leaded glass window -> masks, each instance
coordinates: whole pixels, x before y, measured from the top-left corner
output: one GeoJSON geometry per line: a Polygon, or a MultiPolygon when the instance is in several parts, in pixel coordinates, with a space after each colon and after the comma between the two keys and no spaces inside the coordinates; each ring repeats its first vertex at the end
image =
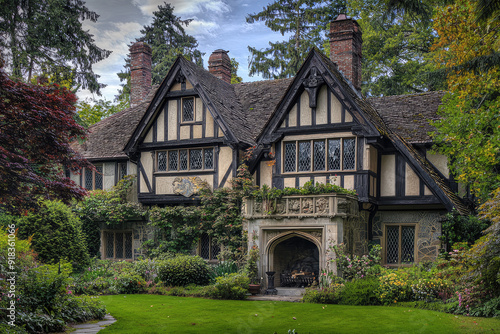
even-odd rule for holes
{"type": "Polygon", "coordinates": [[[192,98],[183,98],[182,101],[182,112],[183,118],[181,119],[185,122],[190,122],[194,121],[194,111],[195,113],[194,106],[194,98],[190,97],[192,98]]]}
{"type": "Polygon", "coordinates": [[[310,171],[311,167],[311,144],[308,140],[303,142],[299,142],[299,151],[298,166],[298,170],[301,171],[310,171]]]}
{"type": "Polygon", "coordinates": [[[115,258],[123,258],[123,252],[124,250],[123,245],[123,234],[122,232],[119,232],[115,233],[115,244],[116,242],[115,251],[115,258]]]}
{"type": "Polygon", "coordinates": [[[386,227],[386,261],[388,265],[396,265],[413,263],[415,260],[414,252],[415,240],[415,226],[401,225],[392,225],[386,227]]]}
{"type": "Polygon", "coordinates": [[[190,169],[194,170],[198,170],[202,169],[203,165],[203,161],[202,150],[200,149],[193,149],[189,151],[190,169]]]}
{"type": "Polygon", "coordinates": [[[317,171],[321,170],[325,170],[325,143],[324,139],[319,141],[314,141],[313,145],[314,151],[313,156],[314,166],[314,170],[317,171]]]}
{"type": "Polygon", "coordinates": [[[187,170],[188,168],[188,151],[186,150],[179,150],[179,170],[187,170]]]}
{"type": "Polygon", "coordinates": [[[205,233],[201,235],[201,236],[199,244],[199,250],[198,252],[199,256],[206,260],[217,260],[217,256],[218,256],[221,250],[220,246],[207,234],[205,233]]]}
{"type": "Polygon", "coordinates": [[[124,178],[127,174],[127,162],[123,162],[118,164],[118,174],[119,172],[118,179],[120,180],[124,178]]]}
{"type": "Polygon", "coordinates": [[[167,167],[167,152],[163,151],[164,152],[158,152],[158,171],[166,171],[167,167]]]}
{"type": "Polygon", "coordinates": [[[204,168],[207,169],[213,169],[213,149],[204,149],[204,168]]]}
{"type": "Polygon", "coordinates": [[[296,143],[294,142],[288,142],[284,144],[285,148],[284,165],[284,171],[287,172],[295,172],[296,164],[296,143]]]}
{"type": "Polygon", "coordinates": [[[168,170],[171,171],[177,171],[178,167],[178,151],[169,151],[168,154],[168,170]]]}
{"type": "Polygon", "coordinates": [[[346,170],[351,170],[355,169],[355,140],[356,139],[353,138],[349,139],[344,139],[343,156],[343,169],[346,170]]]}
{"type": "Polygon", "coordinates": [[[113,258],[114,256],[114,233],[110,232],[105,232],[106,252],[106,258],[113,258]]]}
{"type": "Polygon", "coordinates": [[[103,166],[101,165],[97,165],[99,166],[94,166],[96,167],[94,184],[95,188],[93,189],[103,189],[103,166]]]}
{"type": "Polygon", "coordinates": [[[85,183],[85,189],[89,190],[93,190],[93,171],[88,169],[85,169],[84,177],[85,179],[84,185],[85,183]]]}
{"type": "Polygon", "coordinates": [[[132,232],[128,231],[105,231],[104,234],[104,241],[105,257],[109,259],[133,259],[133,245],[132,232]]]}
{"type": "Polygon", "coordinates": [[[204,149],[198,148],[200,149],[187,149],[177,150],[161,151],[157,153],[158,160],[157,171],[162,172],[167,170],[172,171],[204,170],[212,170],[214,167],[214,148],[208,148],[204,149]]]}
{"type": "Polygon", "coordinates": [[[329,139],[328,142],[328,169],[331,170],[340,170],[341,165],[340,164],[340,147],[341,149],[340,143],[340,139],[329,139]]]}
{"type": "Polygon", "coordinates": [[[356,161],[356,138],[341,139],[337,138],[335,139],[328,139],[303,141],[285,142],[283,146],[283,171],[286,173],[299,171],[300,172],[313,171],[338,170],[354,170],[356,161]]]}

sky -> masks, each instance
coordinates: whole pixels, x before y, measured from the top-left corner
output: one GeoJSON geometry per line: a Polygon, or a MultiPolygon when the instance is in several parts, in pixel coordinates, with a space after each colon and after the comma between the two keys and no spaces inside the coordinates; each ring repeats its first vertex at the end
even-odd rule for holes
{"type": "MultiPolygon", "coordinates": [[[[199,44],[198,49],[204,54],[203,59],[204,68],[208,68],[208,58],[215,49],[223,49],[229,51],[228,55],[239,63],[238,75],[246,82],[262,80],[259,76],[248,77],[249,46],[263,49],[269,46],[269,41],[280,41],[285,39],[280,33],[274,32],[267,28],[263,22],[258,22],[251,24],[246,23],[245,17],[249,14],[258,13],[273,0],[170,0],[169,2],[174,8],[174,14],[182,19],[193,19],[186,29],[187,33],[195,37],[199,44]]],[[[160,0],[86,0],[86,7],[100,15],[97,22],[84,21],[84,29],[93,34],[96,45],[112,52],[108,58],[93,65],[94,72],[100,76],[99,82],[107,85],[102,91],[102,96],[93,95],[87,91],[81,91],[77,94],[81,99],[90,98],[104,98],[112,101],[121,86],[117,73],[124,69],[125,59],[128,53],[128,45],[141,35],[140,31],[144,25],[152,24],[153,12],[166,1],[160,0]]]]}

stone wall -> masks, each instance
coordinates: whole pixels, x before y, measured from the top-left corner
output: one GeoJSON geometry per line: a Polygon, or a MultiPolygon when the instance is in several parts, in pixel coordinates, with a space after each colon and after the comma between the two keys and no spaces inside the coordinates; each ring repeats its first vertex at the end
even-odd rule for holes
{"type": "Polygon", "coordinates": [[[437,211],[423,210],[421,211],[380,211],[375,214],[372,225],[373,241],[380,244],[384,245],[384,230],[386,225],[395,224],[414,224],[416,234],[415,257],[415,262],[432,261],[436,259],[439,253],[441,246],[441,241],[438,239],[441,234],[441,219],[447,213],[443,211],[437,211]]]}

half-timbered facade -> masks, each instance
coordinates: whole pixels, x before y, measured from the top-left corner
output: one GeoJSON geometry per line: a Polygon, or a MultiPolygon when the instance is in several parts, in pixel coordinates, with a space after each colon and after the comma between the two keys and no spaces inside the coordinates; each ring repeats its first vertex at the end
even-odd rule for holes
{"type": "MultiPolygon", "coordinates": [[[[198,203],[197,193],[202,183],[214,189],[226,186],[235,175],[243,150],[255,146],[254,158],[250,165],[256,184],[279,188],[303,186],[306,182],[333,183],[356,191],[358,197],[333,195],[283,198],[274,213],[265,213],[260,205],[249,200],[244,208],[249,238],[261,251],[261,271],[289,272],[305,266],[315,272],[325,267],[328,247],[331,241],[347,243],[352,250],[360,250],[370,241],[380,243],[384,249],[383,260],[386,265],[398,265],[435,259],[440,247],[441,217],[454,208],[466,214],[467,208],[457,194],[463,191],[448,172],[446,157],[431,153],[432,141],[428,134],[433,129],[429,121],[435,118],[443,93],[439,92],[367,99],[360,94],[361,76],[361,32],[356,22],[342,15],[331,26],[331,60],[317,50],[312,50],[294,78],[230,85],[230,61],[226,51],[216,50],[209,59],[209,72],[182,57],[177,59],[161,85],[149,92],[143,89],[138,102],[132,103],[133,107],[112,116],[93,126],[88,141],[76,148],[99,167],[98,173],[70,176],[87,189],[107,188],[126,174],[137,174],[137,200],[144,205],[192,205],[198,203]]],[[[122,247],[134,248],[131,258],[137,257],[139,245],[150,233],[142,222],[122,227],[124,232],[131,231],[134,239],[122,247]]],[[[108,231],[103,237],[102,257],[116,258],[116,235],[108,231]]],[[[145,66],[132,60],[132,73],[143,74],[145,66]]],[[[148,54],[148,46],[138,42],[132,49],[148,54]]]]}

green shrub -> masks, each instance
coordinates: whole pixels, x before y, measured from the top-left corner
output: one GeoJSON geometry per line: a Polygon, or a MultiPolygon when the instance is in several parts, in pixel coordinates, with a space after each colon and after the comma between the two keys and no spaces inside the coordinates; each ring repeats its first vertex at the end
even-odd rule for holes
{"type": "Polygon", "coordinates": [[[379,285],[379,282],[377,278],[365,278],[363,279],[359,279],[348,282],[346,282],[344,287],[340,291],[340,297],[339,304],[346,305],[379,305],[380,303],[376,291],[379,285]]]}
{"type": "Polygon", "coordinates": [[[17,334],[27,334],[28,332],[22,327],[15,325],[17,326],[13,326],[6,324],[0,323],[0,333],[17,334]]]}
{"type": "Polygon", "coordinates": [[[215,281],[216,278],[228,274],[236,273],[238,272],[238,268],[237,264],[233,261],[227,260],[229,261],[222,261],[215,265],[211,267],[211,271],[210,273],[211,279],[215,281]]]}
{"type": "Polygon", "coordinates": [[[144,292],[147,285],[145,281],[144,281],[142,277],[134,273],[127,272],[123,272],[113,279],[114,281],[110,289],[110,292],[121,294],[131,294],[144,292]]]}
{"type": "Polygon", "coordinates": [[[307,303],[330,304],[338,304],[339,300],[339,292],[343,285],[344,284],[333,284],[330,286],[318,289],[314,288],[306,288],[305,294],[303,296],[303,302],[307,303]]]}
{"type": "Polygon", "coordinates": [[[439,239],[443,241],[448,252],[452,252],[452,245],[459,242],[466,242],[469,246],[482,236],[482,232],[490,226],[491,222],[487,220],[483,220],[476,216],[471,215],[465,216],[460,215],[456,210],[445,215],[445,219],[442,223],[442,234],[439,239]]]}
{"type": "Polygon", "coordinates": [[[81,297],[68,298],[63,301],[59,304],[59,310],[57,313],[58,318],[62,319],[63,321],[72,323],[79,322],[84,322],[95,319],[103,319],[106,314],[106,310],[105,306],[101,303],[97,297],[79,296],[81,297]]]}
{"type": "Polygon", "coordinates": [[[143,279],[149,282],[153,282],[157,283],[159,281],[158,274],[158,267],[162,262],[162,260],[156,259],[142,259],[134,261],[133,266],[133,270],[136,274],[140,275],[143,279]]]}
{"type": "Polygon", "coordinates": [[[21,311],[17,313],[16,322],[23,324],[28,332],[33,333],[61,332],[65,329],[65,324],[63,320],[55,318],[46,314],[39,314],[31,312],[23,312],[21,311]]]}
{"type": "Polygon", "coordinates": [[[245,274],[232,273],[216,278],[216,282],[210,292],[210,297],[216,299],[223,299],[238,300],[245,299],[248,292],[248,288],[250,280],[245,274]]]}
{"type": "Polygon", "coordinates": [[[82,232],[80,220],[74,214],[69,207],[59,201],[43,201],[39,211],[35,213],[30,213],[19,222],[19,229],[18,236],[22,239],[27,239],[32,235],[32,246],[38,257],[42,262],[51,264],[56,263],[63,259],[79,265],[85,265],[89,263],[89,257],[86,246],[85,238],[82,232]]]}
{"type": "Polygon", "coordinates": [[[390,270],[379,278],[379,284],[378,288],[376,292],[379,299],[381,303],[386,305],[403,301],[410,301],[412,297],[412,284],[409,273],[401,270],[390,270]]]}
{"type": "Polygon", "coordinates": [[[207,285],[210,281],[210,268],[206,262],[201,257],[197,256],[180,255],[173,258],[164,260],[158,267],[158,274],[161,281],[167,286],[185,286],[190,284],[203,285],[207,285]]]}

